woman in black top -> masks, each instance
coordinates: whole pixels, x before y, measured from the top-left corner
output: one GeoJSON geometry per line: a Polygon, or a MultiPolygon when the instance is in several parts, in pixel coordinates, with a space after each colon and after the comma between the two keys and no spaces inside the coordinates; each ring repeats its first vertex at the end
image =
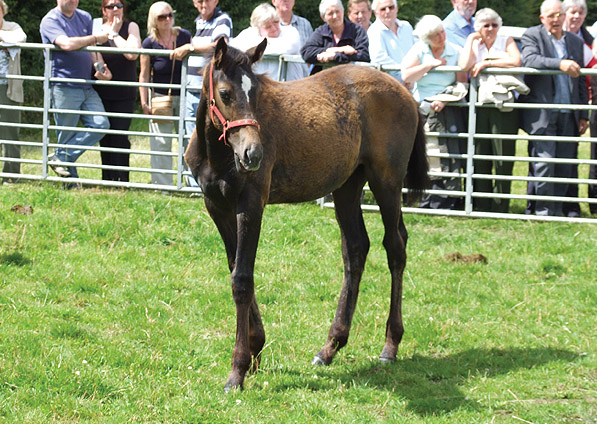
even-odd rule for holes
{"type": "MultiPolygon", "coordinates": [[[[109,40],[101,46],[125,49],[136,49],[141,47],[139,28],[137,24],[124,18],[126,10],[124,0],[102,0],[103,30],[109,33],[109,40]]],[[[96,86],[96,90],[100,96],[107,112],[133,114],[137,92],[136,87],[112,86],[96,86]]],[[[137,81],[137,54],[118,54],[104,53],[103,58],[113,75],[112,81],[137,81]]],[[[100,141],[100,147],[130,149],[131,145],[128,136],[124,134],[106,134],[100,141]]],[[[122,153],[101,151],[102,165],[129,167],[129,153],[122,153]]],[[[129,181],[129,170],[102,169],[102,180],[129,181]]],[[[109,117],[111,130],[128,131],[131,123],[131,118],[125,117],[109,117]]]]}

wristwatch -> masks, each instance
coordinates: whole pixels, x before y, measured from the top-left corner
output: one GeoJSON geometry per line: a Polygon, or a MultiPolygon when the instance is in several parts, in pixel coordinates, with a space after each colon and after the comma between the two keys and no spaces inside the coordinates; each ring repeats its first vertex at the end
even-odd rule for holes
{"type": "Polygon", "coordinates": [[[109,34],[108,39],[113,40],[120,35],[118,32],[113,32],[109,34]]]}

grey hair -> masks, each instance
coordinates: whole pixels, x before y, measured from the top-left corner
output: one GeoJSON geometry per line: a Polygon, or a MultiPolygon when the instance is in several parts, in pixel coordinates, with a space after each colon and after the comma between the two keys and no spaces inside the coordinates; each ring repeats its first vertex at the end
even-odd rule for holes
{"type": "Polygon", "coordinates": [[[499,14],[490,8],[484,8],[477,11],[475,15],[474,26],[475,31],[479,31],[483,26],[484,23],[489,22],[498,22],[498,30],[502,26],[503,22],[499,14]]]}
{"type": "MultiPolygon", "coordinates": [[[[376,10],[378,5],[381,0],[373,0],[372,4],[371,6],[373,10],[376,10]]],[[[398,7],[397,2],[397,0],[392,0],[393,5],[396,7],[398,7]]]]}
{"type": "Polygon", "coordinates": [[[319,7],[320,16],[323,17],[325,14],[328,8],[332,6],[337,6],[342,12],[343,15],[344,13],[344,7],[341,0],[321,0],[319,7]]]}
{"type": "Polygon", "coordinates": [[[562,6],[562,2],[559,0],[544,0],[541,5],[540,8],[540,13],[543,15],[550,7],[554,5],[558,5],[562,6]]]}
{"type": "Polygon", "coordinates": [[[440,30],[444,29],[442,20],[438,17],[434,15],[425,15],[418,21],[414,29],[413,34],[419,38],[423,42],[428,45],[430,44],[430,37],[436,33],[440,30]]]}
{"type": "Polygon", "coordinates": [[[250,23],[251,27],[259,28],[268,21],[273,19],[276,22],[281,22],[275,8],[271,4],[267,3],[263,3],[254,8],[250,18],[250,23]]]}
{"type": "Polygon", "coordinates": [[[588,13],[588,9],[585,0],[564,0],[563,5],[563,9],[565,13],[569,8],[573,7],[577,7],[581,9],[585,15],[588,13]]]}

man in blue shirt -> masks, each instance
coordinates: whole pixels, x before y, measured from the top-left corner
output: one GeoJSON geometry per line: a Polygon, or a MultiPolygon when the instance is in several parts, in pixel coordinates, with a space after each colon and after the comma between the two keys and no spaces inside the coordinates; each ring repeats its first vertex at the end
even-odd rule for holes
{"type": "Polygon", "coordinates": [[[443,21],[444,29],[445,29],[448,41],[461,47],[463,47],[467,38],[471,33],[475,32],[474,27],[474,21],[473,16],[477,7],[477,0],[451,0],[454,9],[443,21]]]}
{"type": "MultiPolygon", "coordinates": [[[[108,38],[108,33],[92,35],[92,19],[89,13],[78,9],[79,0],[57,0],[57,7],[49,11],[41,21],[40,30],[43,43],[54,44],[62,50],[51,51],[52,78],[73,78],[91,80],[93,66],[92,53],[78,50],[84,47],[104,43],[108,38]]],[[[101,99],[91,85],[59,81],[52,83],[51,90],[52,106],[56,109],[87,111],[105,113],[101,99]]],[[[86,129],[109,129],[109,121],[107,117],[99,115],[86,115],[55,113],[56,126],[76,127],[80,119],[86,129]]],[[[58,130],[58,143],[71,146],[93,146],[103,137],[103,133],[69,130],[58,130]]],[[[74,163],[85,150],[78,148],[59,147],[49,161],[74,163]]],[[[51,168],[60,176],[78,178],[77,167],[51,164],[51,168]]],[[[111,74],[104,63],[104,70],[95,72],[96,79],[111,80],[111,74]]],[[[104,62],[100,54],[94,53],[98,62],[104,62]]]]}
{"type": "MultiPolygon", "coordinates": [[[[369,28],[367,32],[369,39],[369,50],[371,62],[383,65],[396,67],[400,66],[403,58],[413,45],[414,43],[413,29],[409,22],[397,19],[398,8],[396,0],[374,0],[372,6],[376,16],[376,20],[369,28]]],[[[389,71],[390,75],[402,82],[400,71],[389,71]]]]}

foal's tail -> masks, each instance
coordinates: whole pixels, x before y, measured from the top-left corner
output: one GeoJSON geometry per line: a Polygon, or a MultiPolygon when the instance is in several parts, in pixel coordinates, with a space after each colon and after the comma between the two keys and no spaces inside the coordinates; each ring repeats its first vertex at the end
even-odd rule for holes
{"type": "Polygon", "coordinates": [[[407,198],[407,204],[412,204],[421,198],[422,194],[430,186],[430,181],[428,173],[429,169],[429,164],[426,151],[426,140],[424,128],[425,120],[419,111],[417,131],[407,170],[405,185],[409,190],[407,198]]]}

